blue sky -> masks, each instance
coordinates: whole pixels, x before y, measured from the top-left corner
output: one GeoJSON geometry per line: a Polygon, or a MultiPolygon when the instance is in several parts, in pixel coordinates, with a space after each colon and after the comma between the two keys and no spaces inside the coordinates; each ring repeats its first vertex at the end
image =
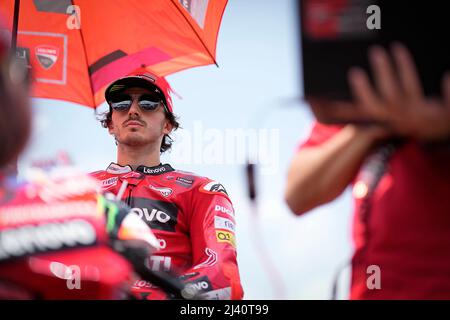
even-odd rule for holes
{"type": "MultiPolygon", "coordinates": [[[[169,82],[182,99],[174,98],[174,107],[183,127],[175,135],[174,151],[163,157],[163,162],[169,162],[176,168],[206,176],[222,182],[233,200],[237,217],[238,261],[246,299],[327,299],[331,296],[332,279],[339,266],[349,260],[351,255],[351,207],[349,191],[332,203],[321,207],[301,217],[292,216],[283,201],[283,191],[288,165],[298,143],[307,137],[313,117],[304,104],[296,100],[302,93],[300,70],[299,36],[295,12],[295,0],[274,1],[246,0],[242,1],[230,1],[224,14],[217,47],[217,60],[220,67],[210,66],[187,70],[167,77],[169,82]],[[256,156],[257,164],[258,212],[252,211],[246,196],[244,169],[245,154],[251,151],[256,156]],[[277,271],[270,276],[266,273],[267,265],[259,253],[258,246],[263,247],[277,271]]],[[[35,116],[33,136],[28,148],[19,163],[21,172],[33,161],[53,157],[60,151],[66,151],[78,167],[86,171],[104,169],[116,156],[116,148],[113,140],[96,120],[92,109],[64,102],[35,99],[33,109],[35,116]]],[[[339,297],[345,298],[348,287],[348,268],[341,276],[339,297]]]]}

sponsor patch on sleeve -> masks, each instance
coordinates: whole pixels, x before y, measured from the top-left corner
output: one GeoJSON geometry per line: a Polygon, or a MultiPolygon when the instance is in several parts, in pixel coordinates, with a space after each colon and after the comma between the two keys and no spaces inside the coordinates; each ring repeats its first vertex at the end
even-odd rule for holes
{"type": "Polygon", "coordinates": [[[217,216],[214,217],[215,221],[215,228],[218,229],[223,229],[228,231],[235,232],[235,226],[234,222],[229,219],[223,217],[217,216]]]}
{"type": "Polygon", "coordinates": [[[234,247],[236,247],[236,243],[234,234],[231,232],[226,231],[222,230],[216,230],[216,238],[218,242],[227,243],[231,244],[234,247]]]}
{"type": "Polygon", "coordinates": [[[235,214],[234,215],[234,210],[226,207],[224,206],[219,205],[215,205],[214,210],[217,211],[228,214],[230,216],[234,218],[235,214]]]}
{"type": "Polygon", "coordinates": [[[202,192],[206,193],[215,194],[220,194],[228,196],[228,194],[226,190],[222,184],[216,181],[211,181],[201,186],[199,190],[202,192]]]}

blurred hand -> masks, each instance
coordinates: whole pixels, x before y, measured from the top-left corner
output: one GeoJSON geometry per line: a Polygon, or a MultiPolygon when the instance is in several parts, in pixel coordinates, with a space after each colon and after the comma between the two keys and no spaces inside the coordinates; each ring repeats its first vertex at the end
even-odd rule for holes
{"type": "Polygon", "coordinates": [[[406,48],[402,45],[395,43],[392,47],[392,54],[397,72],[395,72],[393,63],[385,51],[379,47],[375,47],[370,50],[369,57],[373,72],[376,89],[372,86],[366,73],[357,67],[349,71],[349,83],[357,105],[375,121],[385,123],[396,134],[403,136],[409,136],[423,140],[438,139],[450,136],[450,78],[448,74],[443,80],[443,100],[425,97],[412,57],[406,48]]]}
{"type": "MultiPolygon", "coordinates": [[[[366,122],[382,124],[385,135],[395,135],[416,138],[420,140],[437,140],[450,137],[450,74],[446,74],[442,82],[442,99],[425,97],[412,56],[403,45],[396,43],[391,48],[393,62],[386,51],[380,47],[372,47],[369,52],[369,59],[373,73],[375,86],[372,85],[367,74],[361,68],[355,67],[350,70],[348,76],[349,83],[354,99],[352,103],[342,102],[330,102],[326,109],[327,117],[349,122],[366,122]]],[[[313,101],[311,107],[323,110],[323,102],[313,101]]]]}

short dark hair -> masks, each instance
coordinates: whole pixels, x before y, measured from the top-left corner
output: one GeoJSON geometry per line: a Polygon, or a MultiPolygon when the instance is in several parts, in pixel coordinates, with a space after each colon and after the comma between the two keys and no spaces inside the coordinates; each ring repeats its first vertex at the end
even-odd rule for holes
{"type": "MultiPolygon", "coordinates": [[[[101,124],[103,128],[108,128],[112,120],[112,112],[113,112],[112,108],[108,105],[108,111],[104,113],[98,114],[97,117],[101,124]]],[[[163,103],[165,116],[174,129],[172,130],[177,130],[180,126],[179,121],[178,123],[178,118],[175,114],[168,111],[167,107],[163,103]]],[[[160,148],[160,154],[171,149],[173,143],[173,139],[169,134],[165,134],[162,140],[160,148]]]]}

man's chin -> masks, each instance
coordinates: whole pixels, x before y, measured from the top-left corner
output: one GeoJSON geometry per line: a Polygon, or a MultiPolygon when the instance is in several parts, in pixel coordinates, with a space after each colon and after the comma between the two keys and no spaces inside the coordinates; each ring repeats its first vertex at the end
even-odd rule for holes
{"type": "Polygon", "coordinates": [[[122,144],[130,146],[141,146],[150,143],[150,141],[142,136],[138,134],[128,134],[125,138],[120,141],[122,144]]]}

